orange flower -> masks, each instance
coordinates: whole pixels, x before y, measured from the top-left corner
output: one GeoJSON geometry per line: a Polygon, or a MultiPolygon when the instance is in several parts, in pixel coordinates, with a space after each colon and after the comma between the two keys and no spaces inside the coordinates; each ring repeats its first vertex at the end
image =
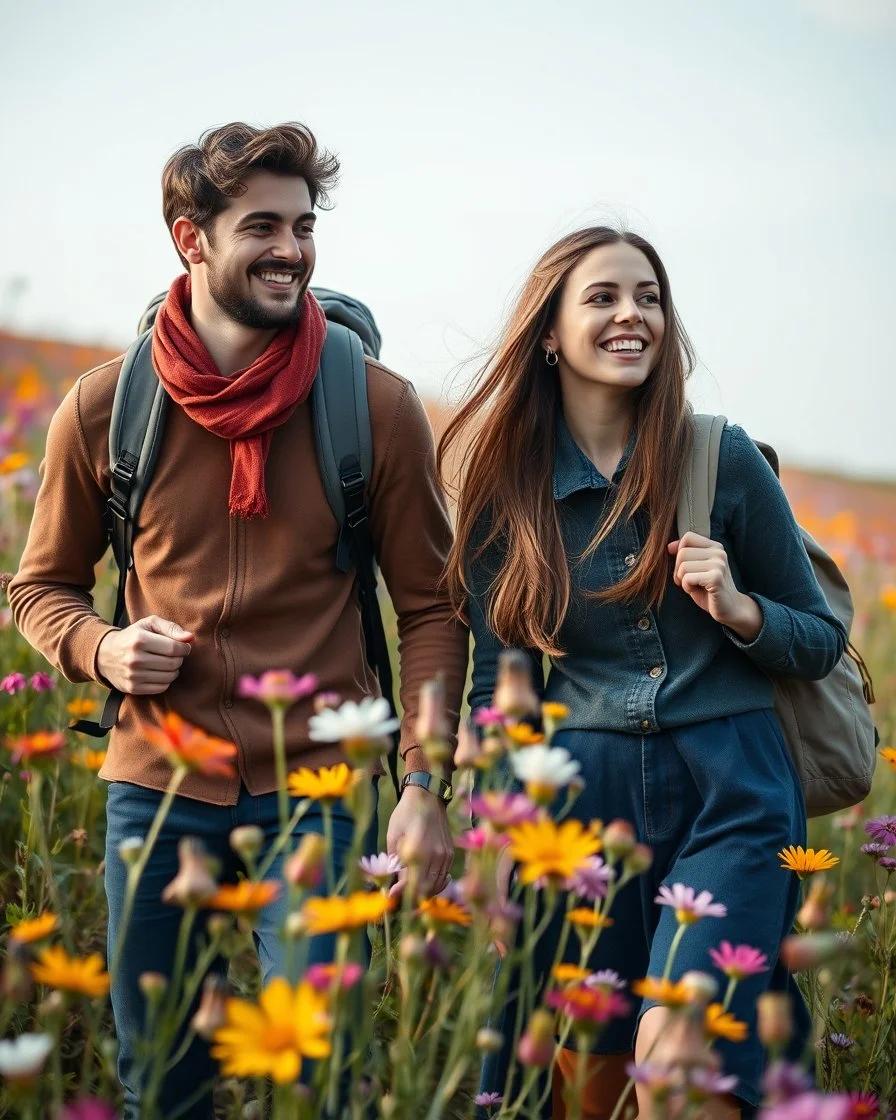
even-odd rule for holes
{"type": "Polygon", "coordinates": [[[614,920],[607,916],[597,913],[592,909],[585,907],[571,909],[566,915],[566,919],[574,925],[583,928],[607,928],[612,925],[614,920]]]}
{"type": "Polygon", "coordinates": [[[632,990],[637,996],[670,1006],[683,1006],[692,1002],[691,993],[687,986],[679,982],[675,982],[664,979],[646,977],[632,984],[632,990]]]}
{"type": "Polygon", "coordinates": [[[22,761],[31,762],[58,757],[65,746],[65,735],[61,732],[38,731],[30,735],[25,735],[15,739],[11,739],[8,744],[13,751],[12,760],[16,764],[22,761]]]}
{"type": "Polygon", "coordinates": [[[95,711],[95,701],[88,698],[81,698],[75,698],[66,705],[66,709],[71,716],[77,719],[89,716],[95,711]]]}
{"type": "Polygon", "coordinates": [[[85,748],[77,754],[73,756],[73,761],[86,769],[94,772],[98,772],[104,764],[107,754],[106,750],[96,750],[85,748]]]}
{"type": "Polygon", "coordinates": [[[881,592],[881,602],[888,610],[896,611],[896,586],[892,585],[886,585],[881,592]]]}
{"type": "Polygon", "coordinates": [[[234,744],[211,736],[185,721],[174,712],[165,714],[161,728],[142,723],[142,731],[147,740],[161,752],[173,767],[184,767],[207,776],[236,777],[236,769],[229,760],[236,756],[238,750],[234,744]]]}
{"type": "Polygon", "coordinates": [[[736,1019],[733,1015],[725,1011],[723,1005],[719,1003],[712,1003],[706,1008],[705,1025],[706,1032],[713,1037],[723,1038],[733,1042],[743,1041],[748,1035],[748,1027],[746,1023],[736,1019]]]}
{"type": "Polygon", "coordinates": [[[585,980],[592,973],[587,968],[583,968],[571,963],[560,963],[554,966],[552,974],[554,979],[561,984],[579,983],[585,980]]]}
{"type": "Polygon", "coordinates": [[[306,932],[311,935],[336,932],[343,932],[364,927],[381,920],[385,913],[396,908],[399,899],[386,896],[379,892],[353,892],[346,897],[334,896],[323,898],[312,898],[306,901],[301,912],[306,932]]]}
{"type": "Polygon", "coordinates": [[[23,920],[13,925],[9,936],[21,944],[31,943],[43,939],[56,929],[58,925],[58,917],[50,912],[46,912],[33,919],[23,920]]]}
{"type": "Polygon", "coordinates": [[[25,467],[29,461],[29,456],[23,452],[13,452],[0,460],[0,475],[14,473],[25,467]]]}
{"type": "Polygon", "coordinates": [[[235,884],[225,884],[220,886],[215,894],[204,903],[205,908],[249,914],[254,914],[263,909],[278,897],[281,889],[279,881],[273,880],[258,882],[243,880],[235,884]]]}
{"type": "Polygon", "coordinates": [[[879,752],[881,757],[885,760],[892,769],[896,770],[896,749],[892,748],[884,748],[879,752]]]}
{"type": "Polygon", "coordinates": [[[464,926],[469,926],[471,922],[471,915],[467,910],[458,904],[446,898],[438,896],[422,900],[417,911],[424,916],[428,924],[435,926],[443,924],[454,924],[464,926]]]}
{"type": "Polygon", "coordinates": [[[36,981],[50,987],[77,994],[93,997],[105,996],[109,992],[110,980],[109,974],[103,970],[103,960],[99,953],[93,953],[83,958],[70,957],[60,945],[46,948],[40,952],[37,963],[33,964],[31,970],[36,981]]]}
{"type": "Polygon", "coordinates": [[[526,746],[540,744],[545,741],[544,735],[534,731],[530,724],[524,723],[508,724],[505,729],[507,735],[516,746],[526,746]]]}

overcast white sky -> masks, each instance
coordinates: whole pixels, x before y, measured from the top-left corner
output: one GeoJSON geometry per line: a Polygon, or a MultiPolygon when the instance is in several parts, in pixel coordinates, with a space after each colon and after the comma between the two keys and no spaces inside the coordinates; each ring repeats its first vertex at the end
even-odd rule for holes
{"type": "Polygon", "coordinates": [[[791,461],[896,477],[894,324],[896,204],[896,3],[892,0],[657,0],[597,5],[576,0],[415,0],[266,1],[0,0],[0,323],[18,329],[125,345],[148,296],[167,286],[179,268],[161,218],[159,176],[168,154],[209,126],[239,118],[261,125],[301,119],[343,160],[335,208],[319,220],[317,282],[349,292],[371,305],[384,333],[384,359],[428,394],[459,390],[472,367],[462,364],[493,338],[530,264],[554,238],[593,221],[623,222],[655,241],[667,264],[677,304],[702,360],[690,393],[699,409],[724,412],[791,461]]]}

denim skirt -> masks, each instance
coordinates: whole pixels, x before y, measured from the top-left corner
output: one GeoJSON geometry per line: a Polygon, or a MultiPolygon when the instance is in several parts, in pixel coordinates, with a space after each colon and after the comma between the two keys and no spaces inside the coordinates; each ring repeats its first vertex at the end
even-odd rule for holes
{"type": "MultiPolygon", "coordinates": [[[[722,941],[753,946],[767,955],[770,970],[739,982],[729,1011],[749,1025],[750,1033],[744,1042],[716,1041],[725,1072],[739,1078],[735,1094],[748,1106],[758,1103],[765,1052],[755,1033],[757,995],[770,988],[792,992],[797,1030],[791,1050],[798,1054],[809,1033],[808,1015],[795,983],[777,959],[781,942],[791,929],[799,903],[800,885],[795,873],[782,869],[776,853],[789,844],[806,845],[805,809],[800,786],[774,710],[762,709],[643,736],[620,732],[563,729],[554,736],[553,745],[565,747],[580,765],[585,787],[569,816],[583,820],[625,818],[654,853],[653,866],[618,892],[610,914],[614,923],[602,931],[589,965],[592,970],[614,969],[627,984],[645,976],[662,977],[677,924],[673,908],[654,903],[660,886],[678,883],[707,892],[728,908],[725,918],[705,917],[685,929],[671,973],[673,980],[692,969],[715,975],[721,1001],[728,979],[713,966],[708,952],[722,941]]],[[[595,1042],[594,1053],[615,1054],[632,1051],[639,1018],[647,1005],[627,991],[631,1014],[608,1025],[595,1042]]],[[[563,902],[535,950],[535,974],[546,980],[561,935],[563,902]]],[[[483,1069],[482,1089],[502,1092],[509,1054],[489,1056],[483,1069]]],[[[514,1007],[510,999],[498,1026],[507,1038],[514,1038],[514,1007]]],[[[563,959],[578,963],[577,939],[572,936],[563,959]]]]}

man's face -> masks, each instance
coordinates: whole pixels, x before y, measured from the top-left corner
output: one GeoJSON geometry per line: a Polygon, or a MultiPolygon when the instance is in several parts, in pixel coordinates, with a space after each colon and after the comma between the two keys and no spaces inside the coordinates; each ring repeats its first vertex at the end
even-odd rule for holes
{"type": "Polygon", "coordinates": [[[304,293],[310,281],[316,257],[313,236],[315,217],[307,184],[303,178],[258,170],[246,178],[246,192],[231,201],[228,207],[217,215],[203,235],[203,262],[209,294],[228,316],[241,325],[260,330],[279,329],[298,321],[304,293]]]}

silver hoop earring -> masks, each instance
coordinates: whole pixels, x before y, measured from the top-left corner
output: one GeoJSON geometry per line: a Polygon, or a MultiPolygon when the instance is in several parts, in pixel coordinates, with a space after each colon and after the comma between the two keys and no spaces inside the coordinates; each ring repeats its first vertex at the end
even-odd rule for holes
{"type": "Polygon", "coordinates": [[[550,348],[547,348],[545,354],[545,361],[547,365],[552,367],[557,365],[559,361],[559,357],[557,352],[550,348]]]}

